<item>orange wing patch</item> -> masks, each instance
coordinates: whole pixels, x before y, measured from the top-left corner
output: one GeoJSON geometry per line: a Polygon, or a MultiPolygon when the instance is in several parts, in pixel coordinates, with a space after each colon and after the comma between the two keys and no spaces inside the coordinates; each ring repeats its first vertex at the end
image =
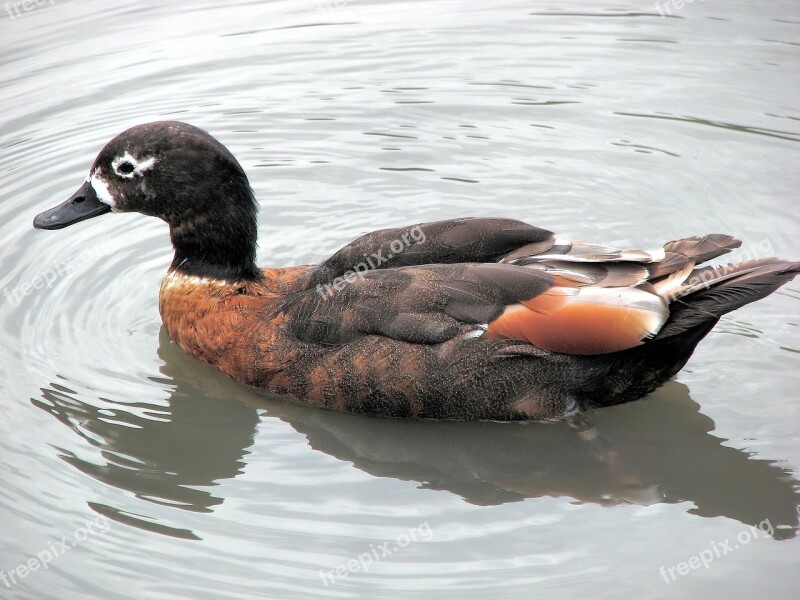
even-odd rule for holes
{"type": "Polygon", "coordinates": [[[644,339],[658,332],[669,315],[666,303],[657,295],[635,288],[581,288],[576,294],[574,289],[556,287],[537,297],[508,307],[500,316],[489,324],[485,336],[491,338],[515,339],[528,342],[539,348],[557,352],[582,355],[610,353],[640,345],[644,339]]]}

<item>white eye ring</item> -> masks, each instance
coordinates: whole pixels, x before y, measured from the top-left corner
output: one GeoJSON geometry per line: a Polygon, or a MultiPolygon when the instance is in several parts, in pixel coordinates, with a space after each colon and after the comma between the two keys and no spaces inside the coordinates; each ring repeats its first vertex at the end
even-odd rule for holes
{"type": "Polygon", "coordinates": [[[153,168],[157,164],[157,159],[153,156],[148,157],[140,160],[126,152],[121,156],[115,157],[111,164],[113,170],[116,175],[125,179],[132,179],[141,175],[145,172],[153,168]]]}

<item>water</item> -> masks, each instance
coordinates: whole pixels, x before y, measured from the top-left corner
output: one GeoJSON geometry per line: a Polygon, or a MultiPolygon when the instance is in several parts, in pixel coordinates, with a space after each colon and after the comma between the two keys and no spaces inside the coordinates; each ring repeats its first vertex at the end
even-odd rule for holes
{"type": "Polygon", "coordinates": [[[33,231],[31,217],[71,195],[104,142],[131,125],[159,118],[183,119],[209,130],[230,147],[247,170],[261,205],[259,258],[264,266],[316,262],[365,230],[472,214],[520,218],[577,239],[643,247],[695,233],[729,232],[746,241],[741,257],[776,254],[800,259],[798,212],[800,6],[795,2],[692,2],[663,19],[653,2],[503,2],[285,1],[209,7],[196,3],[57,1],[0,13],[3,112],[0,116],[0,366],[0,513],[2,598],[610,598],[795,597],[799,581],[800,415],[800,282],[725,318],[678,377],[645,401],[590,414],[599,437],[584,441],[562,425],[394,422],[339,415],[251,393],[176,350],[160,327],[157,290],[171,257],[165,224],[137,215],[109,215],[57,232],[33,231]]]}

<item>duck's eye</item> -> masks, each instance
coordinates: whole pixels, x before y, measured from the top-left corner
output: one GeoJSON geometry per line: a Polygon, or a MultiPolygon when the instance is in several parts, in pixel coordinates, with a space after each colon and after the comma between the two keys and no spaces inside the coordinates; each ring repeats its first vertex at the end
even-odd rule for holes
{"type": "Polygon", "coordinates": [[[115,158],[111,163],[112,169],[117,176],[126,179],[133,179],[141,176],[147,171],[152,169],[155,165],[157,161],[156,156],[151,156],[140,159],[126,152],[124,154],[115,158]]]}

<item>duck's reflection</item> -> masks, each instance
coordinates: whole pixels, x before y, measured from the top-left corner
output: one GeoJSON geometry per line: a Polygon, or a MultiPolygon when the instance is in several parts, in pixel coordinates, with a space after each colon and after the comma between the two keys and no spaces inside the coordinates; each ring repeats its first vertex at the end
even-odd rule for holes
{"type": "MultiPolygon", "coordinates": [[[[212,381],[203,379],[205,370],[173,347],[162,328],[158,355],[166,362],[161,369],[163,377],[153,378],[166,388],[174,387],[165,406],[142,403],[127,403],[124,410],[100,407],[82,401],[66,382],[54,383],[42,389],[42,397],[31,399],[34,405],[50,413],[101,452],[103,462],[97,463],[60,448],[60,457],[84,473],[104,483],[133,493],[136,497],[159,504],[200,512],[210,512],[224,500],[212,493],[218,481],[235,477],[243,470],[246,450],[252,443],[259,417],[254,409],[242,403],[226,401],[222,395],[207,392],[212,381]]],[[[142,528],[177,537],[196,538],[191,531],[159,523],[141,514],[127,513],[106,505],[92,504],[92,508],[116,520],[142,528]]]]}
{"type": "Polygon", "coordinates": [[[307,437],[309,445],[373,475],[420,482],[422,487],[452,492],[473,504],[490,505],[543,496],[568,497],[584,502],[608,505],[623,502],[639,504],[690,501],[696,506],[689,512],[706,517],[724,516],[754,526],[768,518],[777,538],[793,537],[797,529],[800,486],[790,470],[723,445],[724,440],[710,434],[715,425],[690,398],[686,386],[671,381],[648,400],[591,413],[592,429],[580,433],[566,425],[426,422],[384,420],[336,413],[274,397],[255,395],[184,354],[170,342],[162,328],[159,351],[165,383],[175,386],[165,415],[157,420],[126,415],[129,426],[120,426],[104,412],[80,402],[57,386],[43,390],[43,400],[34,401],[102,450],[107,463],[100,466],[66,454],[66,461],[101,481],[133,492],[147,500],[197,511],[208,511],[224,500],[204,490],[220,479],[235,477],[245,465],[242,458],[252,442],[258,420],[257,409],[282,420],[307,437]]]}
{"type": "Polygon", "coordinates": [[[453,423],[395,421],[360,418],[285,403],[265,403],[265,409],[307,436],[311,447],[351,463],[372,475],[419,481],[425,488],[451,491],[473,504],[489,505],[543,496],[568,497],[584,502],[611,505],[619,503],[647,504],[689,501],[696,505],[689,512],[706,517],[728,517],[754,527],[767,518],[775,529],[775,538],[794,537],[798,524],[800,488],[791,471],[722,444],[725,440],[709,434],[714,428],[713,420],[702,414],[683,383],[670,382],[649,400],[591,413],[592,429],[578,433],[565,424],[453,423]]]}

